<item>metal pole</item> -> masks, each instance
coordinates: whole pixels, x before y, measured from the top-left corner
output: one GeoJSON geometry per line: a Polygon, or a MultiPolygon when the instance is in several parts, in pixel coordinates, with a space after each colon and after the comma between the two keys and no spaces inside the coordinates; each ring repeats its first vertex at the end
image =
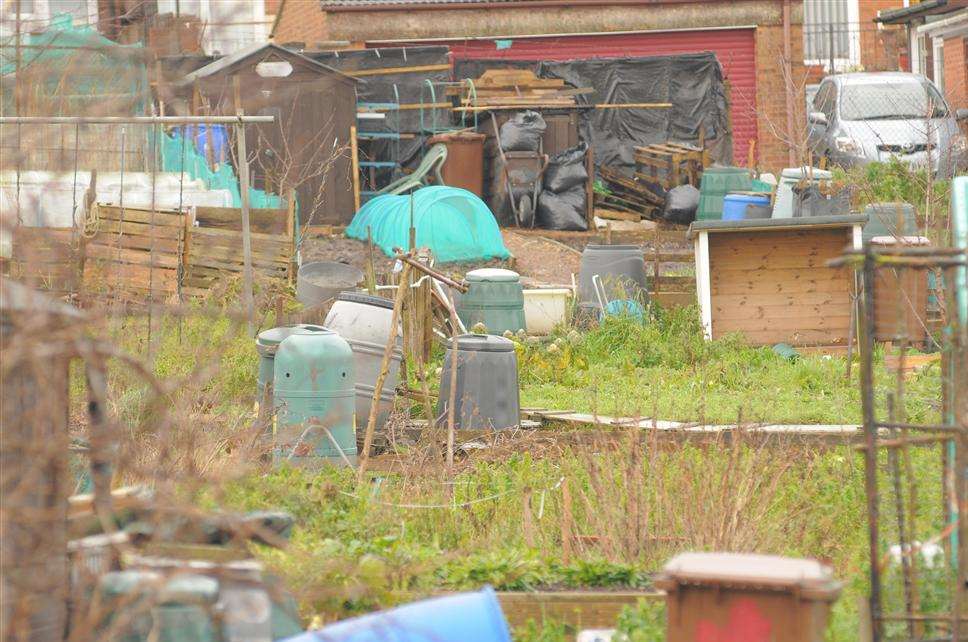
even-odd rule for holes
{"type": "Polygon", "coordinates": [[[863,421],[866,445],[865,454],[865,484],[868,513],[870,573],[870,592],[871,642],[881,642],[881,606],[879,560],[879,505],[877,471],[877,447],[878,427],[875,420],[873,366],[874,334],[874,292],[875,270],[874,257],[870,250],[866,247],[863,268],[863,311],[861,329],[861,376],[863,421]]]}
{"type": "Polygon", "coordinates": [[[62,116],[46,117],[17,117],[0,117],[0,125],[15,124],[120,124],[164,125],[205,124],[234,124],[239,122],[248,123],[274,123],[274,116],[188,116],[184,117],[166,116],[116,117],[105,116],[101,117],[66,117],[62,116]]]}
{"type": "Polygon", "coordinates": [[[244,122],[240,108],[236,126],[240,183],[242,223],[243,251],[243,285],[242,300],[247,320],[248,334],[253,336],[254,326],[253,271],[252,266],[250,220],[249,189],[249,169],[247,155],[244,122]]]}
{"type": "Polygon", "coordinates": [[[828,45],[829,67],[829,73],[831,74],[835,73],[834,54],[834,28],[833,23],[828,23],[828,45]]]}

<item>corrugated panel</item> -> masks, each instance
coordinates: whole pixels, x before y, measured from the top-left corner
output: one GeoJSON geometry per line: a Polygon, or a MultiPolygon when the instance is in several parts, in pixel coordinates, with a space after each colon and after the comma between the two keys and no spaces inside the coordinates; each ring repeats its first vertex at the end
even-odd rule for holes
{"type": "Polygon", "coordinates": [[[756,77],[754,29],[740,29],[683,31],[656,33],[561,36],[500,40],[500,50],[494,40],[456,40],[447,42],[455,59],[553,60],[558,61],[610,57],[641,57],[710,51],[714,53],[722,66],[725,78],[730,84],[734,158],[736,163],[745,164],[750,142],[756,139],[756,77]]]}

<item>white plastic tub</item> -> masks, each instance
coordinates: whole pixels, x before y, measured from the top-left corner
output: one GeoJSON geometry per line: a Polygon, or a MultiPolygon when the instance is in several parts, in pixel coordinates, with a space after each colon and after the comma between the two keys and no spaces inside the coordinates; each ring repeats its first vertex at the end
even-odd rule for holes
{"type": "Polygon", "coordinates": [[[564,323],[567,319],[568,300],[572,295],[572,291],[567,288],[555,288],[553,289],[527,289],[523,290],[525,320],[528,333],[534,335],[549,335],[557,325],[564,323]]]}

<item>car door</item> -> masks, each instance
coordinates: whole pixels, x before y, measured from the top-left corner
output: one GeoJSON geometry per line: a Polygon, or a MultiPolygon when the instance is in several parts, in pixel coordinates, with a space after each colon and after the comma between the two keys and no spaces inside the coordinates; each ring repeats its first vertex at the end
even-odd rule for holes
{"type": "Polygon", "coordinates": [[[829,133],[834,115],[834,102],[833,97],[834,83],[826,80],[821,83],[817,93],[813,98],[813,104],[807,118],[807,145],[815,159],[822,158],[829,148],[829,133]],[[823,114],[826,123],[818,122],[812,114],[823,114]]]}

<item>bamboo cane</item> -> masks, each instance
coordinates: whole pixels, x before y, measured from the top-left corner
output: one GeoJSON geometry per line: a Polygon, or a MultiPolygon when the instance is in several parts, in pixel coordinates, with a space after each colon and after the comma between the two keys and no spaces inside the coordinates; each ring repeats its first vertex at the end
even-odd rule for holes
{"type": "Polygon", "coordinates": [[[368,419],[364,436],[363,451],[359,459],[358,480],[362,482],[369,459],[369,455],[373,440],[373,436],[380,399],[385,381],[388,375],[392,354],[396,341],[402,304],[408,289],[406,285],[411,268],[409,263],[404,262],[394,303],[391,320],[391,330],[384,351],[379,374],[376,381],[368,419]]]}

